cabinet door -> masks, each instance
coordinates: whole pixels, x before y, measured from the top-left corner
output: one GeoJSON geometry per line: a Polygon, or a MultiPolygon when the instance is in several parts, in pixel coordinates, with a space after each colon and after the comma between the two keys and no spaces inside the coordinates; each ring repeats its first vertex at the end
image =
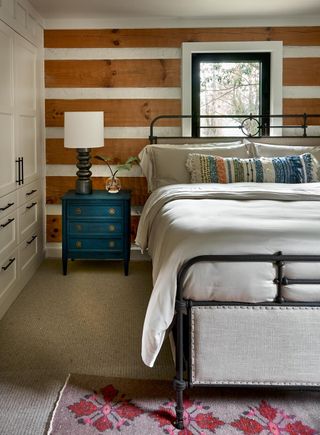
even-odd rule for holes
{"type": "Polygon", "coordinates": [[[13,32],[10,28],[0,21],[0,109],[0,169],[0,196],[4,195],[14,190],[16,185],[15,176],[15,162],[14,139],[14,87],[13,58],[13,32]]]}
{"type": "Polygon", "coordinates": [[[37,79],[36,75],[37,69],[37,51],[35,47],[18,35],[15,35],[14,42],[14,74],[15,82],[14,86],[15,92],[15,131],[16,157],[23,157],[23,162],[24,182],[25,184],[37,178],[38,174],[38,132],[36,104],[37,100],[37,79]]]}

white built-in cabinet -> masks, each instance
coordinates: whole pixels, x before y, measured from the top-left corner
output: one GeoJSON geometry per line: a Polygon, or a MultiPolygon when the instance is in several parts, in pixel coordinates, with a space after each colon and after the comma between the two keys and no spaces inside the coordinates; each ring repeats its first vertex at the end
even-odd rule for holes
{"type": "Polygon", "coordinates": [[[41,172],[42,146],[41,119],[42,115],[41,110],[42,103],[41,98],[42,79],[41,64],[39,57],[41,50],[25,39],[0,20],[0,201],[0,319],[22,289],[35,272],[43,257],[43,176],[41,172]]]}

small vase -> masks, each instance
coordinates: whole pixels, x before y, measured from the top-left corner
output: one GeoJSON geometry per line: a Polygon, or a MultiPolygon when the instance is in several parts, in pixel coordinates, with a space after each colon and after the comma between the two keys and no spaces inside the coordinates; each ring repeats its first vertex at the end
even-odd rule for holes
{"type": "Polygon", "coordinates": [[[111,177],[107,179],[106,184],[106,190],[110,193],[118,193],[121,189],[121,183],[119,178],[115,177],[111,177]]]}

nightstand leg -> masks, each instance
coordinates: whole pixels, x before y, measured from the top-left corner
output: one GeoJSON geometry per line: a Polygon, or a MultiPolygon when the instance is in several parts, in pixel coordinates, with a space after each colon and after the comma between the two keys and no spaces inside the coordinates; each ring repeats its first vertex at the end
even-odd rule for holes
{"type": "Polygon", "coordinates": [[[67,275],[67,268],[68,260],[67,258],[63,258],[62,262],[63,268],[63,275],[67,275]]]}
{"type": "Polygon", "coordinates": [[[124,270],[125,276],[128,276],[129,268],[129,262],[128,260],[124,260],[124,270]]]}

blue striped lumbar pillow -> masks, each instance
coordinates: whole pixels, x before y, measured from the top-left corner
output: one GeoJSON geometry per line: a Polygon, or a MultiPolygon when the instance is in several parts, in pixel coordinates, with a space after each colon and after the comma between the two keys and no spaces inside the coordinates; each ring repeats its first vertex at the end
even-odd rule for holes
{"type": "Polygon", "coordinates": [[[221,183],[252,182],[261,183],[265,182],[276,183],[306,183],[319,181],[317,174],[319,166],[318,161],[309,153],[298,155],[279,157],[266,157],[243,159],[230,157],[224,158],[215,156],[192,153],[188,155],[186,165],[188,170],[191,174],[191,183],[221,183]]]}

